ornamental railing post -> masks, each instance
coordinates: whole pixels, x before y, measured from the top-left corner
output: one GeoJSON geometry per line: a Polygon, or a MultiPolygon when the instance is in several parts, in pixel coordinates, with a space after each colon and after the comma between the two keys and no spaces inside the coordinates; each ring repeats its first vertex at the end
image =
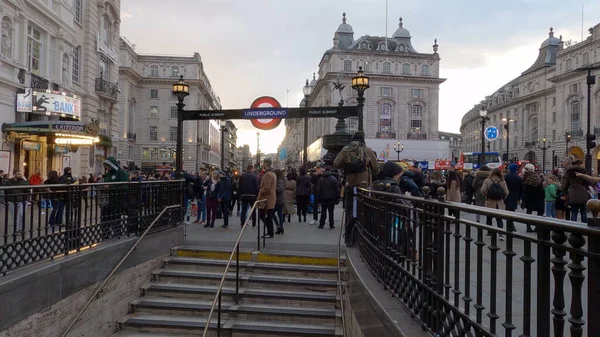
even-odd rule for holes
{"type": "MultiPolygon", "coordinates": [[[[600,336],[600,320],[592,318],[600,311],[600,284],[598,281],[600,278],[600,260],[596,257],[600,252],[600,230],[597,235],[590,235],[588,238],[588,249],[593,257],[590,257],[588,261],[588,276],[587,280],[588,292],[588,297],[587,301],[588,309],[588,319],[587,336],[600,336]]],[[[594,199],[593,200],[589,200],[586,206],[592,213],[593,217],[588,219],[588,226],[600,229],[600,220],[597,215],[600,211],[600,200],[594,199]]]]}

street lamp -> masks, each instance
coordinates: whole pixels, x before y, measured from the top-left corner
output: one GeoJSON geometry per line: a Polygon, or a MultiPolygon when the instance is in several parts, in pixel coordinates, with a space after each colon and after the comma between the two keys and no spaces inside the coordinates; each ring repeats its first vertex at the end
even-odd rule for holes
{"type": "Polygon", "coordinates": [[[510,156],[509,149],[510,141],[509,137],[510,131],[510,122],[512,122],[516,121],[511,118],[504,118],[501,120],[505,122],[505,123],[504,127],[506,131],[506,158],[507,164],[510,163],[510,156]]]}
{"type": "Polygon", "coordinates": [[[565,132],[566,146],[565,153],[565,157],[568,157],[569,155],[569,144],[571,140],[572,136],[570,134],[566,133],[565,132]]]}
{"type": "Polygon", "coordinates": [[[591,175],[592,167],[592,157],[591,152],[596,146],[595,140],[596,138],[595,134],[591,133],[591,88],[595,83],[596,79],[594,75],[592,75],[592,70],[600,69],[600,64],[595,66],[591,66],[578,68],[577,70],[582,71],[587,71],[587,111],[587,122],[586,145],[586,157],[585,161],[586,171],[591,175]]]}
{"type": "Polygon", "coordinates": [[[260,142],[260,132],[257,131],[257,156],[257,162],[256,167],[259,168],[260,166],[260,146],[259,148],[260,142]]]}
{"type": "Polygon", "coordinates": [[[479,168],[481,168],[484,164],[485,166],[485,135],[484,137],[485,129],[485,123],[490,119],[487,115],[487,111],[485,107],[481,106],[479,113],[479,114],[481,118],[481,151],[479,163],[479,168]]]}
{"type": "Polygon", "coordinates": [[[364,99],[364,94],[366,90],[370,87],[369,82],[369,77],[365,76],[361,66],[359,69],[356,76],[352,78],[352,88],[356,90],[358,95],[357,101],[358,101],[359,112],[358,123],[358,131],[364,132],[363,125],[363,112],[365,97],[364,99]]]}
{"type": "Polygon", "coordinates": [[[546,143],[547,145],[547,141],[545,137],[542,140],[543,145],[541,146],[538,145],[538,148],[542,150],[542,173],[545,173],[546,154],[546,149],[547,151],[550,147],[549,142],[547,147],[546,143]]]}
{"type": "MultiPolygon", "coordinates": [[[[308,117],[304,117],[304,142],[303,165],[307,167],[308,161],[308,117]]],[[[304,88],[303,86],[303,92],[305,99],[305,107],[308,108],[310,97],[312,93],[313,88],[309,84],[309,82],[307,78],[306,81],[304,88]]]]}
{"type": "Polygon", "coordinates": [[[403,152],[405,146],[398,141],[396,142],[398,143],[394,144],[394,149],[397,154],[397,161],[400,161],[400,153],[403,152]]]}
{"type": "Polygon", "coordinates": [[[221,141],[221,159],[220,164],[221,170],[224,170],[225,168],[225,133],[227,129],[226,127],[226,123],[225,119],[220,121],[221,141]]]}
{"type": "Polygon", "coordinates": [[[185,106],[184,101],[185,97],[189,95],[189,85],[185,84],[183,77],[181,74],[179,81],[177,83],[173,84],[173,88],[172,92],[176,97],[178,101],[177,106],[177,130],[176,153],[176,177],[181,179],[181,174],[183,171],[183,109],[185,106]]]}

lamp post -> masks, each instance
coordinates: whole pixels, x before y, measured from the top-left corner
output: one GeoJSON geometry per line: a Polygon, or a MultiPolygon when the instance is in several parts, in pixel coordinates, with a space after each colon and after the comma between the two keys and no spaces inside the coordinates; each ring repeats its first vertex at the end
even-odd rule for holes
{"type": "Polygon", "coordinates": [[[226,121],[221,119],[220,123],[221,139],[221,157],[220,166],[223,171],[225,168],[225,152],[226,148],[225,143],[225,133],[227,130],[226,125],[226,121]]]}
{"type": "Polygon", "coordinates": [[[596,65],[594,66],[583,67],[576,70],[583,71],[587,71],[587,121],[586,144],[586,151],[585,162],[586,170],[590,175],[592,171],[592,157],[591,153],[593,149],[597,146],[595,142],[596,136],[591,131],[591,88],[595,83],[596,79],[594,75],[592,75],[592,70],[600,69],[600,65],[596,65]]]}
{"type": "Polygon", "coordinates": [[[510,141],[509,137],[510,133],[510,122],[512,122],[516,121],[511,118],[504,118],[501,120],[505,122],[505,123],[504,127],[506,131],[506,158],[507,164],[510,163],[510,153],[509,151],[510,141]]]}
{"type": "MultiPolygon", "coordinates": [[[[304,117],[304,137],[303,142],[304,140],[303,165],[307,167],[308,161],[308,117],[304,117]]],[[[306,81],[304,88],[303,86],[303,92],[305,99],[305,107],[308,108],[310,97],[312,93],[312,86],[309,85],[309,82],[307,78],[306,81]]]]}
{"type": "Polygon", "coordinates": [[[485,125],[487,120],[488,122],[489,118],[488,116],[487,118],[487,111],[485,107],[481,105],[481,108],[479,112],[479,114],[481,118],[481,152],[479,162],[479,168],[481,168],[484,164],[485,166],[485,134],[484,136],[485,130],[485,125]]]}
{"type": "Polygon", "coordinates": [[[185,84],[183,77],[181,74],[179,81],[177,83],[173,84],[173,88],[172,92],[176,97],[178,101],[177,106],[178,111],[177,116],[177,130],[176,153],[176,177],[180,178],[183,171],[183,109],[185,106],[184,101],[185,97],[189,95],[189,85],[185,84]]]}
{"type": "Polygon", "coordinates": [[[363,125],[363,118],[364,100],[365,102],[364,94],[366,90],[370,87],[369,82],[369,77],[365,76],[361,66],[359,69],[356,76],[352,78],[352,88],[357,91],[358,96],[357,100],[359,109],[358,126],[358,131],[364,132],[363,125]]]}
{"type": "Polygon", "coordinates": [[[538,148],[542,150],[542,172],[545,173],[546,154],[546,149],[547,151],[550,147],[549,142],[547,146],[547,141],[545,137],[542,140],[542,144],[544,145],[540,146],[538,144],[538,148]]]}
{"type": "Polygon", "coordinates": [[[257,134],[257,161],[256,166],[257,168],[260,167],[260,146],[259,148],[260,140],[260,132],[255,133],[257,134]]]}
{"type": "Polygon", "coordinates": [[[394,149],[397,154],[397,161],[400,161],[400,153],[403,152],[405,146],[398,141],[396,142],[398,143],[394,144],[394,149]]]}
{"type": "Polygon", "coordinates": [[[568,157],[569,153],[569,144],[571,140],[571,135],[567,133],[565,133],[566,146],[565,151],[565,157],[568,157]]]}

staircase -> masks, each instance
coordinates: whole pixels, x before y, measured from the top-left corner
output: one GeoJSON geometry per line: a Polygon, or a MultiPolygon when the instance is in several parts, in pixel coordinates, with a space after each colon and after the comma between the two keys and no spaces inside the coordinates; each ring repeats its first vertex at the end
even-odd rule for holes
{"type": "MultiPolygon", "coordinates": [[[[240,279],[239,302],[235,303],[235,259],[232,263],[224,285],[222,299],[221,336],[241,337],[284,336],[323,337],[342,336],[341,316],[337,294],[337,259],[330,257],[272,255],[260,253],[240,253],[240,279]]],[[[201,336],[228,258],[229,252],[210,251],[192,247],[177,247],[172,250],[172,254],[162,262],[162,268],[152,273],[152,282],[142,287],[141,297],[130,304],[130,313],[118,322],[119,331],[112,337],[182,337],[201,336]]],[[[209,336],[216,336],[217,313],[216,308],[209,325],[209,336]]]]}

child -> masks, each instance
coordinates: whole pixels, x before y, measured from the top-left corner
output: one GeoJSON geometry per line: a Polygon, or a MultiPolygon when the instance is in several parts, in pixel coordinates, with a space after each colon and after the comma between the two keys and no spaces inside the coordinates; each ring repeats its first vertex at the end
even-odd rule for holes
{"type": "Polygon", "coordinates": [[[557,218],[556,213],[556,201],[558,197],[557,193],[559,189],[557,176],[552,175],[548,175],[546,179],[547,183],[546,187],[544,189],[545,197],[546,217],[557,218]]]}

